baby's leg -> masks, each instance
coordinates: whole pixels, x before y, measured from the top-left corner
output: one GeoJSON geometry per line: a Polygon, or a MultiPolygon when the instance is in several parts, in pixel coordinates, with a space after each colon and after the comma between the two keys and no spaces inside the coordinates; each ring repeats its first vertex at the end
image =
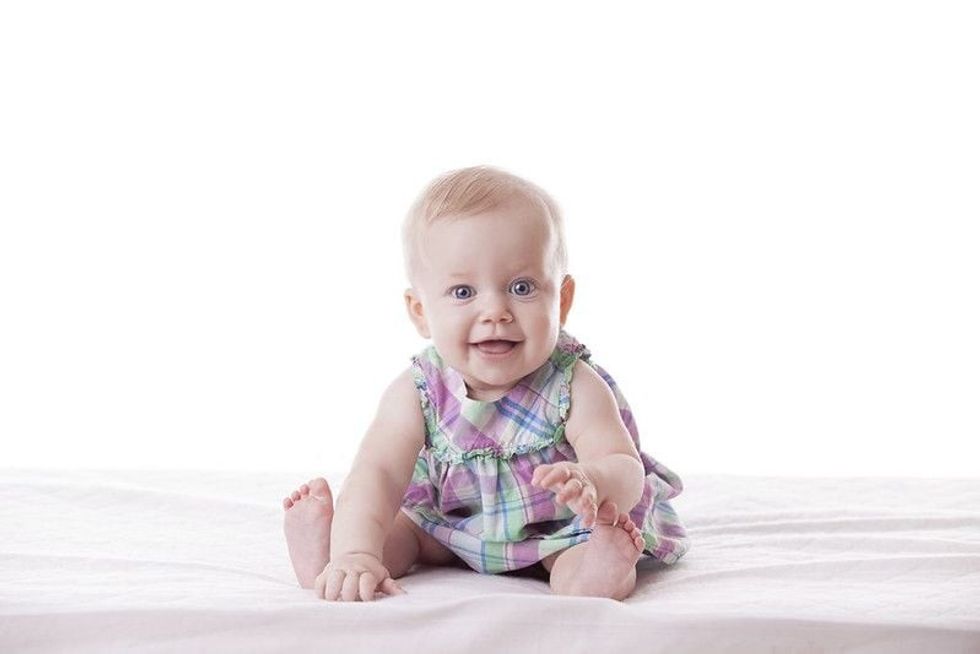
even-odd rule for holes
{"type": "Polygon", "coordinates": [[[393,578],[399,578],[407,573],[415,563],[442,566],[465,566],[464,562],[450,550],[423,530],[400,510],[390,530],[384,546],[382,563],[389,571],[393,578]]]}
{"type": "MultiPolygon", "coordinates": [[[[330,532],[333,514],[333,501],[330,489],[325,479],[317,478],[301,486],[282,502],[285,510],[284,529],[290,558],[299,583],[302,588],[312,589],[316,578],[329,561],[330,532]]],[[[405,575],[415,562],[437,565],[446,565],[460,560],[447,548],[427,534],[399,511],[384,543],[382,564],[386,567],[394,579],[405,575]]]]}
{"type": "Polygon", "coordinates": [[[608,598],[623,600],[632,593],[636,582],[636,563],[642,553],[643,545],[642,534],[626,513],[618,513],[614,504],[604,503],[598,512],[597,521],[589,540],[547,557],[540,562],[550,573],[550,584],[554,593],[562,595],[576,595],[608,598]]]}

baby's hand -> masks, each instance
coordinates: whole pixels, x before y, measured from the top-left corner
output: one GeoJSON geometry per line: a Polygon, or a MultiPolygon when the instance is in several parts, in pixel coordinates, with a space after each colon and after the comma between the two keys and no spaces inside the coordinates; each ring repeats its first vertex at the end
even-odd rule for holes
{"type": "Polygon", "coordinates": [[[595,485],[580,464],[568,461],[555,464],[546,464],[536,467],[532,476],[532,484],[544,488],[548,488],[557,494],[557,499],[560,503],[565,504],[574,512],[583,518],[583,526],[589,528],[595,525],[597,514],[597,491],[595,485]]]}
{"type": "Polygon", "coordinates": [[[316,577],[314,587],[317,596],[328,601],[374,601],[375,591],[391,595],[405,592],[391,577],[389,572],[375,556],[364,552],[355,552],[347,554],[341,554],[330,560],[322,572],[316,577]]]}

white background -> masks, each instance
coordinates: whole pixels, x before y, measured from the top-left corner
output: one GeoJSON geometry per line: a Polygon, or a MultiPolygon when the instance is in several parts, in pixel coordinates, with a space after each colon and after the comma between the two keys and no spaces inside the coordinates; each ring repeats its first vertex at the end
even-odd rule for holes
{"type": "Polygon", "coordinates": [[[347,469],[383,389],[424,345],[405,317],[398,227],[410,203],[432,177],[453,168],[485,162],[527,177],[550,191],[564,210],[578,296],[567,326],[617,379],[634,407],[645,449],[679,473],[960,476],[979,474],[980,402],[980,192],[980,23],[975,3],[924,2],[514,3],[222,3],[218,2],[5,3],[0,19],[0,466],[166,467],[327,471],[347,469]]]}

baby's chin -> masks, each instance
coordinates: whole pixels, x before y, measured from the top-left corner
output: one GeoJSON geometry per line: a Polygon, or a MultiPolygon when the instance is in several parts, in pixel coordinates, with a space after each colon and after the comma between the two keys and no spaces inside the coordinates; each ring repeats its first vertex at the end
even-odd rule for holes
{"type": "Polygon", "coordinates": [[[521,356],[525,352],[517,351],[523,348],[519,345],[504,357],[488,357],[472,348],[470,354],[465,371],[478,387],[493,388],[497,389],[510,388],[542,366],[548,360],[547,356],[530,361],[521,356]]]}

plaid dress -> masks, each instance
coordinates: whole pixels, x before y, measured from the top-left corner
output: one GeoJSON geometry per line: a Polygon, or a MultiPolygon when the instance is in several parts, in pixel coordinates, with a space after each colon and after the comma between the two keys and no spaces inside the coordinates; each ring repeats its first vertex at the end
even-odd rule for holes
{"type": "Polygon", "coordinates": [[[643,533],[645,552],[668,564],[676,562],[690,546],[683,526],[668,500],[682,492],[682,482],[676,474],[640,450],[637,429],[630,410],[615,381],[590,359],[589,350],[562,329],[555,350],[544,365],[518,382],[505,396],[491,403],[468,398],[462,375],[444,363],[433,345],[412,358],[412,367],[425,419],[426,437],[400,510],[479,573],[499,573],[529,567],[549,555],[588,540],[592,530],[582,526],[581,519],[571,509],[556,502],[554,492],[531,485],[532,472],[538,465],[577,460],[575,452],[564,436],[566,417],[571,403],[570,386],[575,362],[581,359],[599,373],[615,395],[623,421],[641,457],[646,474],[642,497],[629,515],[643,533]]]}

